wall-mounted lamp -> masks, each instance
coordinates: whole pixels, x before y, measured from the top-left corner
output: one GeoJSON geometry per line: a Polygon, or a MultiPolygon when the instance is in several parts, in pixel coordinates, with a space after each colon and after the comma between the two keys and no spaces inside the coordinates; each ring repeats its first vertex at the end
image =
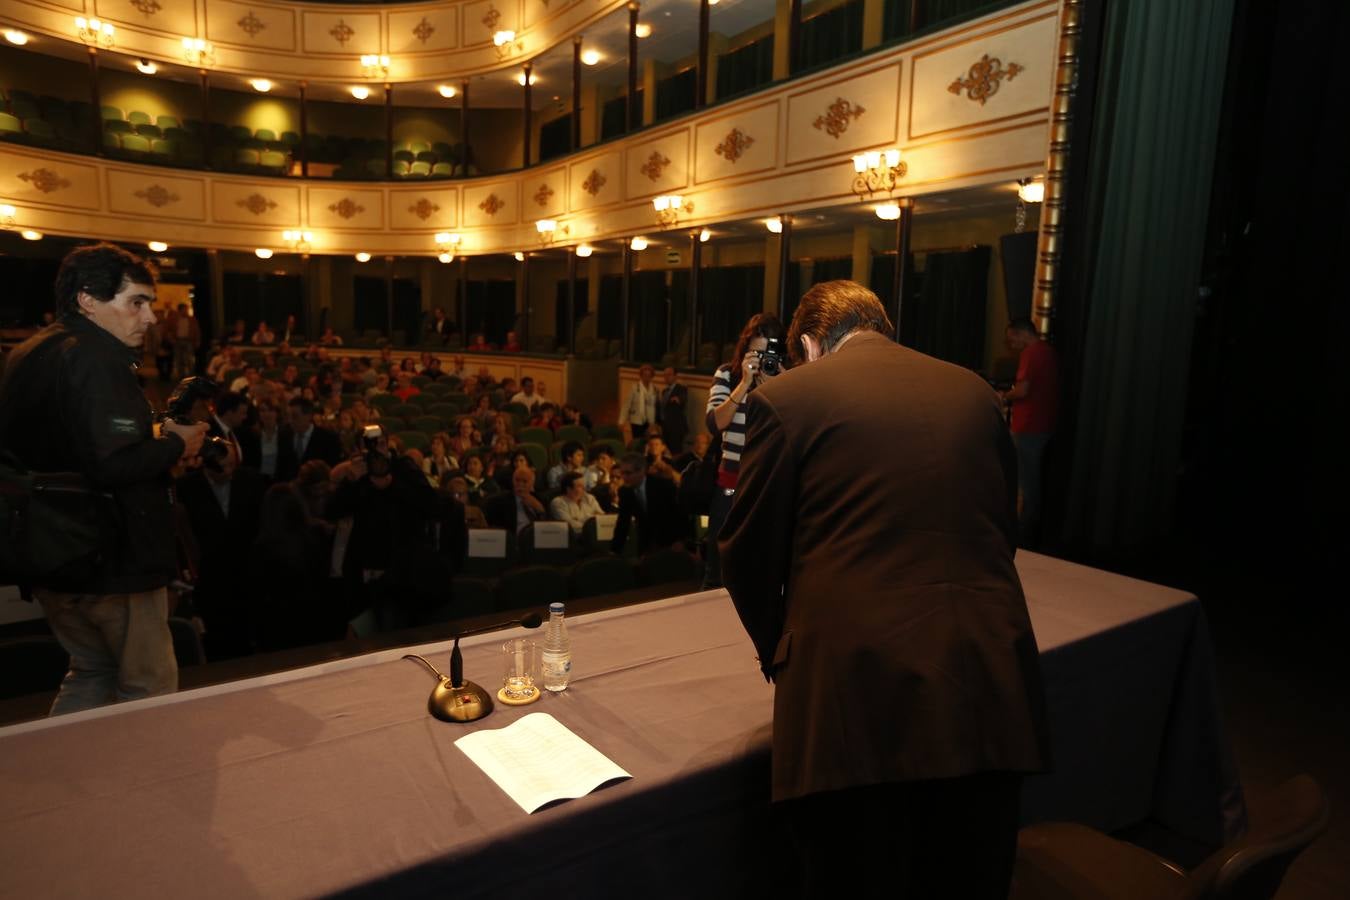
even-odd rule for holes
{"type": "Polygon", "coordinates": [[[647,249],[648,245],[648,241],[643,237],[639,236],[634,236],[630,242],[630,248],[634,251],[641,251],[647,249]]]}
{"type": "Polygon", "coordinates": [[[765,224],[768,231],[774,234],[781,234],[783,230],[783,222],[781,217],[777,216],[765,220],[765,224]]]}
{"type": "Polygon", "coordinates": [[[513,30],[499,30],[493,34],[494,48],[499,58],[503,60],[523,52],[524,48],[523,38],[518,38],[513,30]]]}
{"type": "Polygon", "coordinates": [[[214,46],[209,42],[200,38],[183,37],[182,42],[184,60],[195,67],[208,67],[214,65],[215,61],[214,46]]]}
{"type": "Polygon", "coordinates": [[[516,251],[513,255],[514,259],[519,262],[525,262],[525,253],[521,251],[516,251]]]}
{"type": "Polygon", "coordinates": [[[901,151],[895,147],[882,151],[869,151],[852,157],[855,174],[852,183],[852,190],[861,200],[880,192],[890,193],[897,189],[899,181],[907,174],[907,163],[901,159],[901,151]]]}
{"type": "MultiPolygon", "coordinates": [[[[526,83],[526,75],[524,70],[516,75],[515,80],[519,85],[524,86],[526,83]]],[[[538,75],[531,71],[529,75],[529,84],[532,85],[537,84],[539,80],[538,75]]]]}
{"type": "Polygon", "coordinates": [[[1044,202],[1044,182],[1030,178],[1018,179],[1017,186],[1018,202],[1015,212],[1015,233],[1021,233],[1025,230],[1028,204],[1044,202]]]}
{"type": "Polygon", "coordinates": [[[290,246],[293,252],[297,252],[303,254],[308,254],[312,245],[313,235],[311,231],[287,230],[283,232],[283,238],[290,246]]]}
{"type": "Polygon", "coordinates": [[[635,33],[638,38],[645,38],[650,36],[652,32],[652,26],[648,23],[639,23],[635,29],[635,33]]]}
{"type": "Polygon", "coordinates": [[[115,28],[111,23],[103,22],[98,19],[87,19],[83,16],[75,17],[75,27],[78,37],[85,43],[91,46],[109,48],[113,47],[115,43],[115,28]]]}
{"type": "Polygon", "coordinates": [[[550,244],[559,233],[565,235],[569,233],[569,226],[565,225],[559,226],[555,219],[543,219],[535,221],[536,229],[542,244],[550,244]]]}
{"type": "Polygon", "coordinates": [[[677,224],[681,215],[686,212],[692,213],[694,209],[693,203],[678,195],[661,195],[653,198],[653,206],[656,212],[658,222],[664,227],[670,227],[677,224]]]}
{"type": "Polygon", "coordinates": [[[362,251],[356,253],[354,257],[357,262],[362,263],[369,262],[372,257],[369,252],[362,251]]]}
{"type": "Polygon", "coordinates": [[[458,95],[455,87],[447,85],[439,85],[437,89],[440,96],[446,99],[451,99],[458,95]]]}
{"type": "Polygon", "coordinates": [[[20,232],[22,238],[29,241],[37,241],[42,240],[44,236],[42,232],[30,229],[26,229],[20,232]]]}
{"type": "Polygon", "coordinates": [[[448,264],[454,261],[455,255],[451,252],[443,252],[437,255],[438,260],[443,264],[448,264]]]}
{"type": "Polygon", "coordinates": [[[581,243],[575,249],[575,253],[578,258],[587,258],[591,256],[593,252],[593,247],[585,243],[581,243]]]}
{"type": "Polygon", "coordinates": [[[158,70],[157,64],[145,58],[138,58],[135,63],[136,69],[141,73],[147,75],[155,75],[158,70]]]}
{"type": "Polygon", "coordinates": [[[270,80],[263,78],[251,79],[250,84],[254,90],[261,93],[268,93],[274,85],[270,80]]]}
{"type": "Polygon", "coordinates": [[[439,257],[442,263],[453,261],[458,246],[462,243],[462,235],[458,233],[439,232],[434,235],[434,240],[440,253],[439,257]]]}
{"type": "Polygon", "coordinates": [[[269,248],[257,248],[254,252],[256,257],[263,260],[267,260],[273,258],[273,250],[269,248]]]}
{"type": "Polygon", "coordinates": [[[380,54],[365,54],[360,57],[363,77],[373,80],[378,79],[382,80],[388,77],[390,69],[390,56],[380,54]]]}
{"type": "Polygon", "coordinates": [[[595,66],[602,58],[600,53],[597,50],[589,49],[582,52],[581,57],[581,61],[588,66],[595,66]]]}
{"type": "Polygon", "coordinates": [[[353,97],[358,100],[366,100],[370,95],[370,91],[368,87],[360,85],[351,88],[350,92],[353,97]]]}
{"type": "Polygon", "coordinates": [[[167,251],[169,246],[166,242],[158,241],[151,241],[147,243],[147,247],[151,252],[158,253],[162,253],[167,251]]]}
{"type": "Polygon", "coordinates": [[[4,30],[3,35],[6,41],[16,46],[23,46],[27,44],[29,40],[29,35],[22,31],[10,28],[4,30]]]}
{"type": "Polygon", "coordinates": [[[7,229],[12,228],[16,223],[17,212],[16,207],[10,204],[0,204],[0,227],[7,229]]]}

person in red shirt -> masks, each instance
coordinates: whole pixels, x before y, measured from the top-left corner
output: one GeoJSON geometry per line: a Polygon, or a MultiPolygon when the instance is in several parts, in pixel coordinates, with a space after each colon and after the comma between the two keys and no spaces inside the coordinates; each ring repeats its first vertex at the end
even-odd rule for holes
{"type": "Polygon", "coordinates": [[[522,352],[523,348],[519,342],[517,333],[514,331],[508,331],[502,347],[503,352],[510,352],[515,353],[522,352]]]}
{"type": "Polygon", "coordinates": [[[1020,541],[1024,547],[1034,543],[1041,516],[1041,482],[1043,453],[1055,429],[1059,399],[1059,375],[1057,355],[1049,343],[1041,339],[1034,324],[1028,319],[1020,318],[1009,323],[1004,335],[1007,348],[1019,354],[1019,363],[1013,387],[1002,393],[1003,400],[1012,406],[1010,428],[1017,455],[1020,502],[1019,523],[1020,541]]]}
{"type": "Polygon", "coordinates": [[[487,351],[492,349],[490,345],[486,342],[483,334],[479,333],[474,335],[471,343],[466,349],[470,351],[487,351]]]}
{"type": "Polygon", "coordinates": [[[398,371],[398,387],[391,392],[405,403],[409,402],[412,397],[420,394],[420,389],[412,383],[413,373],[405,370],[398,371]]]}

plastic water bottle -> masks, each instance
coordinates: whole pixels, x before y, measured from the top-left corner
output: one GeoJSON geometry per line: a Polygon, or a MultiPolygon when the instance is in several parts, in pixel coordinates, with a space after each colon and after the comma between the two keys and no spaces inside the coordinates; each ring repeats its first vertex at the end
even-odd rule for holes
{"type": "Polygon", "coordinates": [[[554,601],[549,608],[550,616],[547,624],[542,655],[543,685],[548,691],[559,692],[566,689],[570,678],[571,664],[570,645],[564,619],[564,603],[554,601]]]}

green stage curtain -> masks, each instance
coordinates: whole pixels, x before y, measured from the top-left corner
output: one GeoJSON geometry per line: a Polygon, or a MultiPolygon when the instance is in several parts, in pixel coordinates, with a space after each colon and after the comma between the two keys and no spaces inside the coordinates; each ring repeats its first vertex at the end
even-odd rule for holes
{"type": "Polygon", "coordinates": [[[927,255],[922,285],[906,311],[907,321],[912,315],[913,339],[908,345],[921,352],[976,371],[983,371],[986,311],[991,255],[991,247],[979,246],[967,251],[931,253],[927,255]]]}
{"type": "Polygon", "coordinates": [[[1072,432],[1072,453],[1063,524],[1065,542],[1091,554],[1122,554],[1165,540],[1171,523],[1180,454],[1188,371],[1234,0],[1131,0],[1107,5],[1099,81],[1084,197],[1070,197],[1082,270],[1089,273],[1082,312],[1081,371],[1072,432]]]}

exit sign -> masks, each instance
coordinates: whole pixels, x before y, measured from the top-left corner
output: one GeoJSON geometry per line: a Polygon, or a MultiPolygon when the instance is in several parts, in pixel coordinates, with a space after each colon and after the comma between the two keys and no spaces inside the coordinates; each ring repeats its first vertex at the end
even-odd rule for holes
{"type": "Polygon", "coordinates": [[[679,250],[671,248],[667,248],[666,251],[665,258],[668,265],[677,265],[681,264],[682,258],[679,250]]]}

